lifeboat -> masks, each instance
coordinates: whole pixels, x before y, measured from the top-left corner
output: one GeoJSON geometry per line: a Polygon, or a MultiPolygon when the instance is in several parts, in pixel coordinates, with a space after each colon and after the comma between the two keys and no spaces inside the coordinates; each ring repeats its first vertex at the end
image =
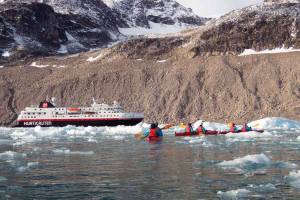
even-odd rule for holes
{"type": "Polygon", "coordinates": [[[79,111],[82,109],[79,108],[68,108],[68,112],[75,113],[81,112],[79,111]]]}

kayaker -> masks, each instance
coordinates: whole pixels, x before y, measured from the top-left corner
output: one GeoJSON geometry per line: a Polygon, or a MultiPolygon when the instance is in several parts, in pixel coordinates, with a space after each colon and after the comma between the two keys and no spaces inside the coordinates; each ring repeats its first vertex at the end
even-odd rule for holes
{"type": "Polygon", "coordinates": [[[236,123],[231,122],[230,124],[229,122],[229,128],[231,133],[238,133],[238,130],[235,124],[236,123]]]}
{"type": "Polygon", "coordinates": [[[192,135],[193,131],[193,128],[191,123],[188,123],[186,126],[186,134],[188,135],[192,135]]]}
{"type": "Polygon", "coordinates": [[[146,138],[147,136],[150,140],[152,138],[156,138],[163,137],[163,133],[161,129],[159,128],[157,123],[152,123],[150,127],[150,129],[149,129],[144,132],[144,137],[146,138]]]}
{"type": "Polygon", "coordinates": [[[252,131],[252,127],[249,127],[246,122],[243,126],[241,131],[244,132],[252,131]]]}
{"type": "Polygon", "coordinates": [[[197,129],[196,131],[198,135],[206,134],[206,130],[203,126],[203,123],[201,123],[197,129]]]}

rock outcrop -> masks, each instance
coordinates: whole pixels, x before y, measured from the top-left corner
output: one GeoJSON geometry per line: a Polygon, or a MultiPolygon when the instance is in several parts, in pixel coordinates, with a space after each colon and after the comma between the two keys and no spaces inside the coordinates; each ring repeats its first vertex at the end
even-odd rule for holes
{"type": "Polygon", "coordinates": [[[299,38],[300,40],[300,4],[296,3],[288,3],[284,4],[269,4],[257,5],[234,11],[227,14],[216,20],[212,20],[206,28],[199,30],[198,39],[194,40],[195,44],[192,50],[196,55],[219,54],[219,55],[226,54],[239,54],[246,49],[252,49],[258,51],[266,49],[283,48],[300,48],[299,38]]]}

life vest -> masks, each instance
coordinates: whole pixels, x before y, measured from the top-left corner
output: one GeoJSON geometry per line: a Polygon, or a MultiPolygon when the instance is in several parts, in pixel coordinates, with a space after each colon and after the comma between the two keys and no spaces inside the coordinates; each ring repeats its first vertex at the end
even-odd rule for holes
{"type": "Polygon", "coordinates": [[[149,138],[154,137],[158,137],[157,132],[156,134],[156,129],[150,129],[150,131],[149,138]]]}
{"type": "Polygon", "coordinates": [[[192,133],[191,134],[192,131],[190,126],[187,126],[186,129],[186,135],[191,135],[192,133]]]}
{"type": "Polygon", "coordinates": [[[246,126],[243,126],[242,131],[243,132],[247,132],[248,130],[246,126]]]}
{"type": "Polygon", "coordinates": [[[230,129],[231,134],[232,133],[236,133],[237,131],[236,132],[236,127],[234,126],[233,125],[230,129]]]}
{"type": "Polygon", "coordinates": [[[197,134],[201,135],[199,134],[205,134],[205,130],[201,127],[199,126],[197,129],[197,134]]]}

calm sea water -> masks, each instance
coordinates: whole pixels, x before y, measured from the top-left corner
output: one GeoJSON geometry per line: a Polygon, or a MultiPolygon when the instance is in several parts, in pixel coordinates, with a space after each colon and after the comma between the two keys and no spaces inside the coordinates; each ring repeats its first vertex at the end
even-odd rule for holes
{"type": "Polygon", "coordinates": [[[141,199],[272,199],[300,199],[300,175],[298,171],[300,164],[300,142],[298,138],[300,130],[280,130],[259,134],[199,137],[191,138],[175,138],[169,131],[161,143],[152,144],[142,141],[136,141],[133,136],[134,128],[123,132],[121,128],[106,130],[102,129],[69,127],[56,129],[8,129],[4,128],[0,129],[0,199],[141,199]]]}

